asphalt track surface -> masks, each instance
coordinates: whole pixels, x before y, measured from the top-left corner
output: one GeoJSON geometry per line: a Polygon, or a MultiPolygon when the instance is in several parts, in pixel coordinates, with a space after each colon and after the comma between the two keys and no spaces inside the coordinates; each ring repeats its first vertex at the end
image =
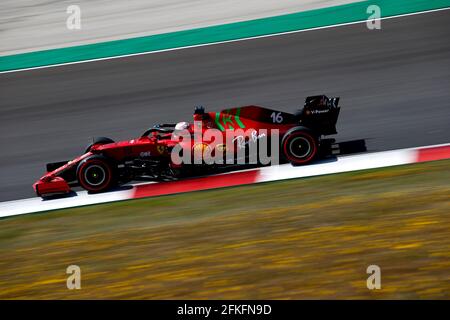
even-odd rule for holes
{"type": "Polygon", "coordinates": [[[338,126],[338,141],[366,138],[369,152],[450,142],[450,11],[437,12],[382,21],[382,30],[368,30],[365,24],[355,25],[154,54],[14,73],[0,74],[0,201],[17,199],[33,196],[31,184],[44,173],[44,163],[70,159],[81,153],[91,136],[108,136],[116,140],[133,138],[155,123],[191,120],[194,105],[203,105],[209,110],[219,110],[225,107],[253,104],[293,111],[303,104],[304,96],[324,93],[331,96],[340,96],[342,108],[338,126]]]}

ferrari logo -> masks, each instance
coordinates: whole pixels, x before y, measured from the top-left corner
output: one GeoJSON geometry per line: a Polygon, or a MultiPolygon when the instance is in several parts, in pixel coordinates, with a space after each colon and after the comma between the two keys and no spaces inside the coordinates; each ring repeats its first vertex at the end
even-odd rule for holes
{"type": "Polygon", "coordinates": [[[159,154],[163,154],[165,152],[166,148],[166,147],[162,145],[158,145],[157,148],[157,150],[159,154]]]}

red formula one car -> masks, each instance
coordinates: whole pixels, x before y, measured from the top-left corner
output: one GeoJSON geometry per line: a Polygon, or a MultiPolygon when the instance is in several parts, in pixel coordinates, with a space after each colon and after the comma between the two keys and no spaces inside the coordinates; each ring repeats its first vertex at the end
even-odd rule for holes
{"type": "Polygon", "coordinates": [[[164,124],[156,125],[145,131],[143,135],[135,139],[117,142],[104,137],[94,139],[82,155],[70,161],[47,164],[47,173],[32,186],[38,196],[47,197],[51,195],[70,193],[72,186],[80,186],[91,193],[103,192],[113,187],[133,180],[144,179],[176,179],[181,176],[213,172],[219,168],[236,165],[234,160],[240,157],[249,158],[248,150],[256,142],[266,141],[273,148],[272,142],[277,142],[275,149],[269,152],[278,155],[283,159],[297,165],[307,164],[321,155],[335,139],[324,139],[322,136],[336,134],[336,124],[340,109],[338,106],[339,98],[328,98],[324,95],[307,97],[304,108],[293,114],[256,106],[248,106],[229,109],[218,112],[205,112],[202,107],[196,108],[194,115],[194,123],[181,122],[177,124],[164,124]],[[199,150],[203,157],[206,153],[224,161],[207,162],[204,157],[199,163],[192,158],[199,150]],[[216,138],[205,138],[212,130],[216,138]],[[230,159],[223,154],[231,155],[230,159]],[[177,149],[177,157],[173,156],[177,149]]]}

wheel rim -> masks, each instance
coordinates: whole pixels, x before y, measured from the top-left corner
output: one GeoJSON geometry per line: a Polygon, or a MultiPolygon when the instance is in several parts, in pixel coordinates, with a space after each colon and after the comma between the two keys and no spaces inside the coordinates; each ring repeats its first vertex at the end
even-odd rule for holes
{"type": "Polygon", "coordinates": [[[106,173],[103,167],[99,165],[92,165],[85,169],[84,176],[85,180],[89,185],[94,186],[98,186],[102,184],[106,179],[106,173]]]}
{"type": "Polygon", "coordinates": [[[310,154],[311,150],[311,144],[309,140],[307,138],[300,136],[301,137],[296,137],[292,139],[289,145],[289,150],[292,155],[297,158],[300,159],[307,157],[310,154]]]}

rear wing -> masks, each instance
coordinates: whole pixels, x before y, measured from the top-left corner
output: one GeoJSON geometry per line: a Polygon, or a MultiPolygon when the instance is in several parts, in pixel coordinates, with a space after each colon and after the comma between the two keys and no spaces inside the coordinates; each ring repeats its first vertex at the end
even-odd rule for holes
{"type": "Polygon", "coordinates": [[[320,95],[316,96],[310,96],[306,98],[304,108],[296,114],[301,125],[309,128],[322,135],[326,135],[337,134],[336,125],[339,114],[340,108],[338,105],[340,98],[338,97],[329,98],[324,95],[320,95]]]}

